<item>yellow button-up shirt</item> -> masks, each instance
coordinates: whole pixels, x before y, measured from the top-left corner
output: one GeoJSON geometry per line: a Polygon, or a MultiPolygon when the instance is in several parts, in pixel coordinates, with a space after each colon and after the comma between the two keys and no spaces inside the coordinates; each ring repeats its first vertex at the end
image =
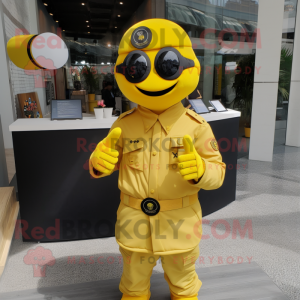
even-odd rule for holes
{"type": "MultiPolygon", "coordinates": [[[[223,182],[225,174],[225,165],[216,145],[214,136],[210,126],[202,117],[178,103],[159,115],[141,106],[120,116],[111,129],[118,127],[122,128],[122,134],[117,145],[118,151],[120,152],[118,165],[119,171],[119,189],[125,194],[138,199],[153,198],[157,200],[171,200],[196,194],[201,189],[210,190],[219,188],[223,182]],[[190,135],[194,141],[195,148],[205,163],[205,172],[199,183],[185,181],[179,171],[177,156],[184,153],[183,138],[186,133],[190,135]]],[[[161,255],[185,252],[195,248],[200,241],[202,232],[201,220],[202,216],[200,204],[197,202],[190,206],[179,209],[159,212],[156,216],[149,216],[138,210],[120,203],[117,214],[116,237],[120,246],[132,251],[152,253],[161,255]]]]}

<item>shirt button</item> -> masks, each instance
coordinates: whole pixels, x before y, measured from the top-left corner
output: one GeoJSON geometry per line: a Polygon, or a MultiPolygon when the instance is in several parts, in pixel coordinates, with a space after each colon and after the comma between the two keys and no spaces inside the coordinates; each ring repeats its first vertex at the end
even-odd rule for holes
{"type": "Polygon", "coordinates": [[[157,152],[155,150],[153,153],[153,156],[156,156],[157,154],[157,152]]]}
{"type": "Polygon", "coordinates": [[[154,190],[153,188],[151,191],[151,192],[153,195],[155,191],[154,190]]]}

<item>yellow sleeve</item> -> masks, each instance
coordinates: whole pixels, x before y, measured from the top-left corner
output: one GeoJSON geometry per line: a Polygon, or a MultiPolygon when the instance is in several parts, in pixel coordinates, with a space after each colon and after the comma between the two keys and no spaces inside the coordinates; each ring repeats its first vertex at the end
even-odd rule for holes
{"type": "Polygon", "coordinates": [[[201,126],[199,137],[194,141],[196,150],[203,160],[205,164],[205,171],[200,181],[196,185],[201,189],[208,190],[212,190],[217,189],[222,186],[225,176],[226,168],[226,164],[222,161],[222,157],[219,150],[215,137],[209,124],[205,122],[199,126],[201,126]]]}
{"type": "MultiPolygon", "coordinates": [[[[119,169],[120,164],[122,159],[123,149],[123,131],[118,142],[116,145],[116,149],[120,152],[119,153],[118,161],[113,172],[119,169]]],[[[92,176],[97,179],[111,175],[113,173],[108,174],[104,174],[100,172],[93,168],[91,161],[90,159],[89,162],[89,171],[91,175],[92,176]]],[[[117,119],[114,123],[109,131],[109,134],[114,128],[119,127],[121,128],[119,119],[117,119]]]]}

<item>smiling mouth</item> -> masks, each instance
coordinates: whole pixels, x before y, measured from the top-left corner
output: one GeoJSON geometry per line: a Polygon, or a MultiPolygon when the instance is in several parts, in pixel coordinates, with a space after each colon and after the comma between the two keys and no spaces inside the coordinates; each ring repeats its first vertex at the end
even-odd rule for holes
{"type": "Polygon", "coordinates": [[[175,84],[169,88],[161,91],[153,91],[155,92],[147,91],[143,90],[137,87],[136,88],[142,93],[148,96],[162,96],[166,94],[172,90],[174,89],[174,88],[177,84],[177,83],[175,84]]]}

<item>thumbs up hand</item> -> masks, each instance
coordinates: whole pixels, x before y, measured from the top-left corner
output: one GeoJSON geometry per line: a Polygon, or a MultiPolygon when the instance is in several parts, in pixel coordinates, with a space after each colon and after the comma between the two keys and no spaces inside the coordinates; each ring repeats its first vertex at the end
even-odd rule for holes
{"type": "Polygon", "coordinates": [[[191,180],[199,181],[199,179],[203,176],[205,169],[205,163],[197,152],[193,144],[192,138],[188,135],[185,135],[183,139],[185,154],[179,156],[178,158],[179,162],[178,167],[179,165],[180,172],[183,177],[183,179],[188,181],[191,180]]]}
{"type": "Polygon", "coordinates": [[[94,169],[104,174],[109,175],[113,172],[116,164],[117,164],[118,160],[119,153],[116,149],[116,145],[120,137],[122,132],[121,128],[116,128],[111,131],[107,137],[98,144],[95,150],[92,154],[90,158],[90,162],[94,169]]]}

